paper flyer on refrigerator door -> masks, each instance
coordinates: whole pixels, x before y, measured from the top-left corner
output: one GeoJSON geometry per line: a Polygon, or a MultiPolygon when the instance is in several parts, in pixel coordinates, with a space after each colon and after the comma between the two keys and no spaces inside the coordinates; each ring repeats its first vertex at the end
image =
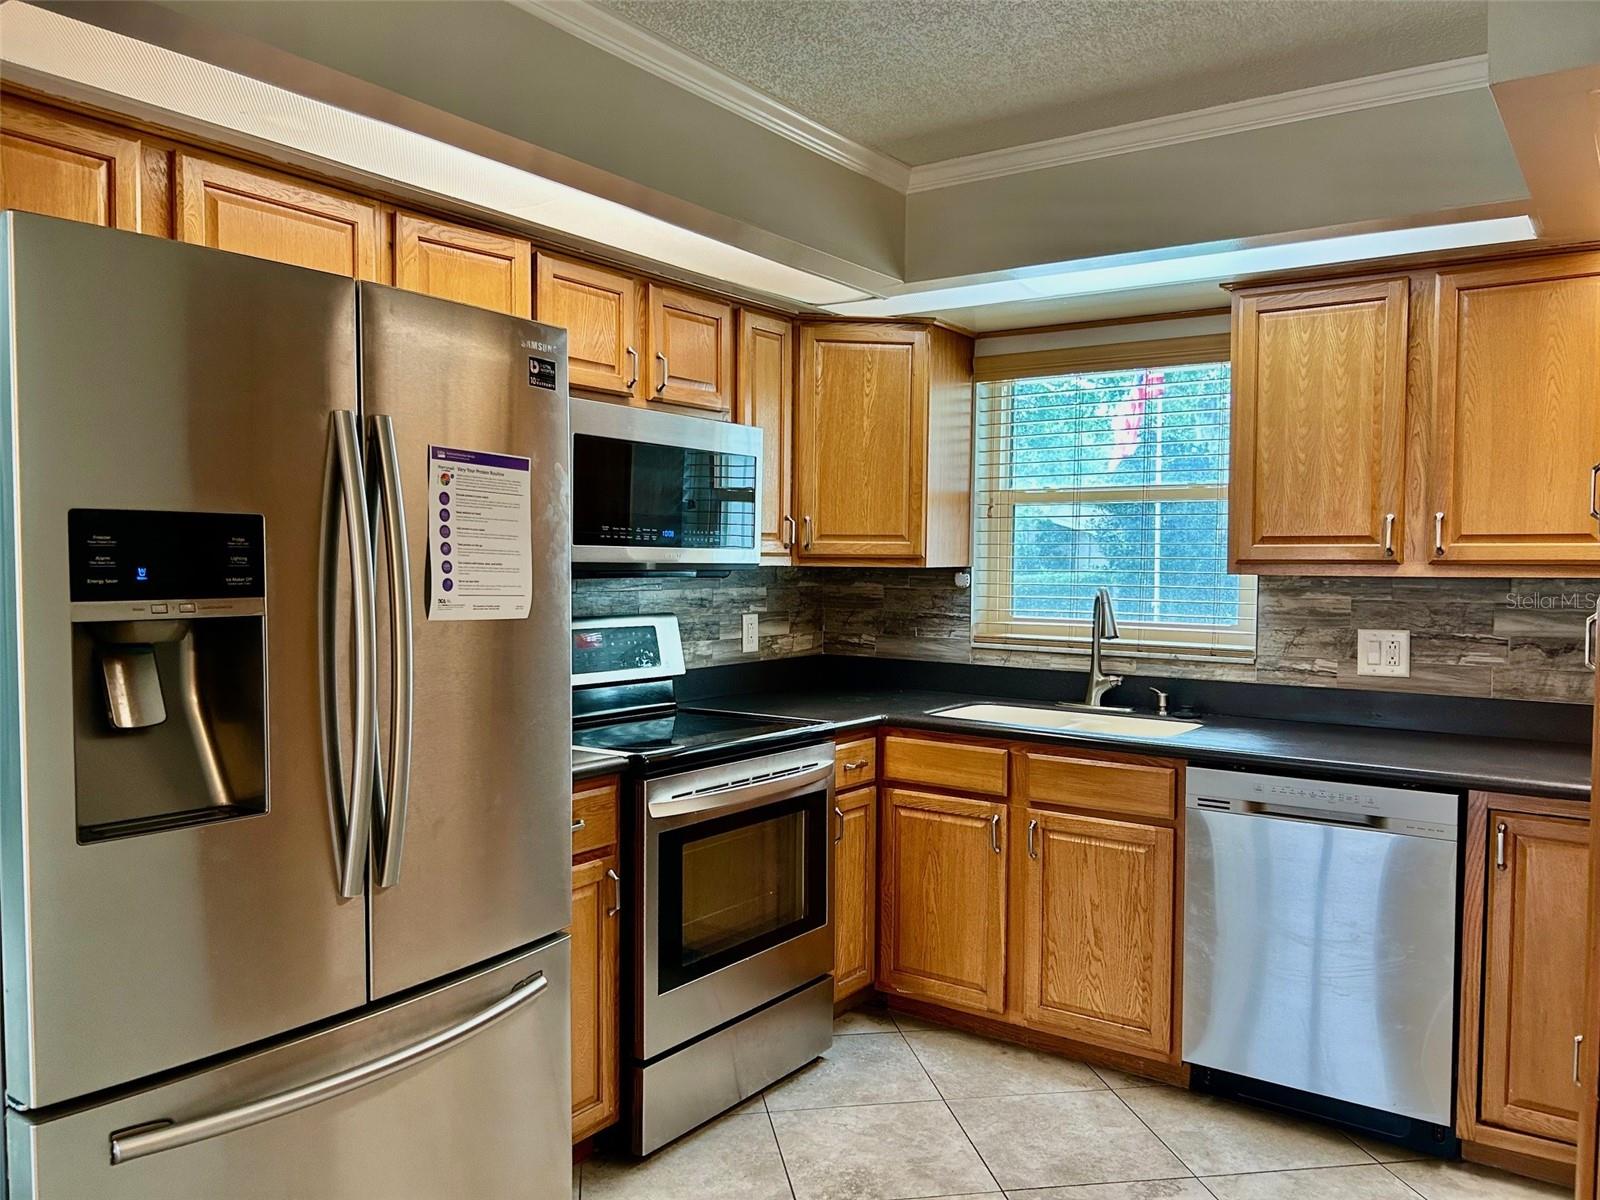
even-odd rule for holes
{"type": "Polygon", "coordinates": [[[434,621],[520,619],[530,615],[532,587],[531,502],[530,460],[525,457],[429,445],[429,619],[434,621]]]}

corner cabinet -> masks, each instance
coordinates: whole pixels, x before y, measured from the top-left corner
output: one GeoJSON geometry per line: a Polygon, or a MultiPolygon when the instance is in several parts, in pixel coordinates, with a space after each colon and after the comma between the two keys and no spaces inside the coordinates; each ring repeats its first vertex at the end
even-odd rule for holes
{"type": "Polygon", "coordinates": [[[1585,1080],[1595,1078],[1595,1049],[1578,1039],[1585,1027],[1584,972],[1588,926],[1586,903],[1590,857],[1587,806],[1581,803],[1485,793],[1470,794],[1463,903],[1461,1057],[1457,1123],[1468,1156],[1482,1158],[1500,1151],[1547,1167],[1542,1173],[1565,1182],[1574,1162],[1585,1080]]]}
{"type": "Polygon", "coordinates": [[[1407,335],[1407,283],[1401,278],[1240,296],[1234,304],[1233,361],[1234,401],[1230,500],[1231,556],[1239,567],[1282,562],[1384,563],[1396,561],[1402,537],[1407,335]]]}
{"type": "Polygon", "coordinates": [[[797,521],[796,562],[823,565],[872,564],[930,567],[967,566],[970,558],[970,452],[972,428],[972,347],[970,339],[940,327],[839,322],[802,325],[794,422],[794,515],[797,521]]]}
{"type": "Polygon", "coordinates": [[[1600,524],[1597,520],[1596,474],[1600,474],[1600,254],[1584,254],[1470,268],[1438,276],[1438,351],[1432,399],[1434,447],[1430,471],[1430,513],[1437,514],[1432,556],[1444,562],[1494,564],[1600,564],[1600,524]]]}

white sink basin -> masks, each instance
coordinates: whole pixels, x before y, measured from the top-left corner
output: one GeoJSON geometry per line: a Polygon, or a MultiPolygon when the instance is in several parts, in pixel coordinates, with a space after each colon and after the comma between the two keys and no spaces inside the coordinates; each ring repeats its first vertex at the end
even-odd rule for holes
{"type": "Polygon", "coordinates": [[[1064,708],[981,703],[953,707],[931,714],[962,720],[1089,733],[1098,733],[1153,738],[1175,737],[1202,727],[1201,723],[1174,719],[1068,709],[1064,708]]]}

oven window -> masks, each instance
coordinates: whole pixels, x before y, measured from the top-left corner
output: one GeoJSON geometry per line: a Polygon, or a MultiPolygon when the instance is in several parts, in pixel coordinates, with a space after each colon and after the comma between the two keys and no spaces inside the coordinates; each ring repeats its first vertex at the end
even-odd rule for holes
{"type": "Polygon", "coordinates": [[[826,919],[826,793],[820,792],[660,834],[661,873],[658,987],[663,993],[822,925],[826,919]]]}
{"type": "Polygon", "coordinates": [[[754,456],[671,446],[580,434],[573,438],[574,534],[575,544],[700,549],[749,549],[755,546],[755,524],[757,460],[754,456]]]}

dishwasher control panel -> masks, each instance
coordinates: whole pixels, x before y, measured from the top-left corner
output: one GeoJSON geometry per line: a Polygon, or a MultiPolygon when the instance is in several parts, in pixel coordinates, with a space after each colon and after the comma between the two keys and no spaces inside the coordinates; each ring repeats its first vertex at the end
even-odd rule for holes
{"type": "Polygon", "coordinates": [[[1460,800],[1456,794],[1413,790],[1386,786],[1194,767],[1187,772],[1186,803],[1192,809],[1365,827],[1389,833],[1454,840],[1458,831],[1460,800]]]}

